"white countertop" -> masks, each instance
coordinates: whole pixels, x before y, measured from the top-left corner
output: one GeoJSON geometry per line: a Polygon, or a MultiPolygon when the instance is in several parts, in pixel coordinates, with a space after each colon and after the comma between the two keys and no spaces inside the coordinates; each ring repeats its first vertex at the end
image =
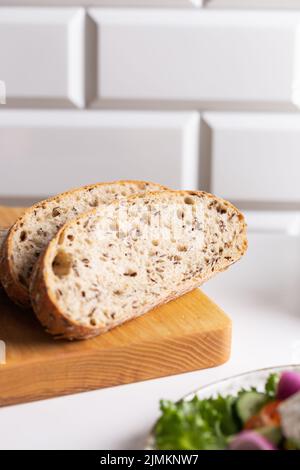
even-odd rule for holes
{"type": "Polygon", "coordinates": [[[198,387],[228,376],[256,368],[293,363],[300,363],[300,233],[299,215],[286,213],[281,217],[266,213],[259,217],[249,214],[248,219],[250,228],[248,253],[243,260],[231,268],[227,273],[221,274],[203,288],[233,319],[233,333],[232,356],[228,363],[217,368],[91,392],[0,409],[0,449],[137,449],[142,447],[146,436],[158,415],[158,403],[160,398],[176,399],[198,387]]]}

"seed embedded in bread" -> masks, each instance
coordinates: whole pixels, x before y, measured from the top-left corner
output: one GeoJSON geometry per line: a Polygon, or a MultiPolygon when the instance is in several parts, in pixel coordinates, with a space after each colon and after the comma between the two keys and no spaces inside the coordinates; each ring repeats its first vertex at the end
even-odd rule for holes
{"type": "Polygon", "coordinates": [[[3,244],[6,237],[8,233],[8,229],[0,229],[0,250],[2,245],[3,244]]]}
{"type": "Polygon", "coordinates": [[[225,201],[203,192],[165,191],[129,197],[105,207],[82,215],[65,225],[50,243],[35,267],[30,289],[34,311],[45,328],[54,336],[72,339],[83,339],[100,334],[130,319],[141,315],[155,307],[199,286],[217,273],[226,269],[243,255],[247,247],[245,222],[241,213],[233,206],[225,201]],[[178,219],[178,210],[183,216],[178,219]]]}
{"type": "Polygon", "coordinates": [[[159,184],[140,181],[118,181],[109,183],[103,183],[87,186],[70,191],[40,202],[27,210],[16,222],[12,227],[2,246],[0,254],[0,280],[8,295],[18,304],[25,307],[30,307],[29,286],[29,281],[33,267],[40,253],[65,222],[83,213],[103,204],[108,204],[123,197],[138,193],[144,193],[148,191],[157,191],[167,189],[159,184]]]}

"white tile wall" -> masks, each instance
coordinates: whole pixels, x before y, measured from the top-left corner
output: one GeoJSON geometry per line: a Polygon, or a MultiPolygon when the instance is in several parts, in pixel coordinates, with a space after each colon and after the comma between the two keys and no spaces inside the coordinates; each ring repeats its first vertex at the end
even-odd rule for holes
{"type": "Polygon", "coordinates": [[[89,6],[96,5],[94,6],[116,7],[120,6],[131,7],[133,6],[138,7],[198,7],[203,5],[203,0],[0,0],[0,6],[24,6],[24,4],[35,6],[72,6],[89,6]]]}
{"type": "Polygon", "coordinates": [[[83,104],[83,89],[80,85],[81,70],[80,65],[80,59],[81,49],[79,43],[82,39],[84,14],[82,10],[70,9],[0,8],[0,78],[6,82],[7,94],[7,107],[23,106],[68,107],[83,104]]]}
{"type": "Polygon", "coordinates": [[[290,210],[280,211],[262,211],[256,212],[258,211],[245,211],[246,218],[248,227],[248,233],[253,233],[266,234],[271,233],[281,235],[287,235],[291,237],[300,237],[300,212],[295,210],[289,211],[290,210]]]}
{"type": "Polygon", "coordinates": [[[279,8],[283,9],[290,8],[300,8],[300,0],[205,0],[205,6],[215,8],[215,7],[222,8],[246,8],[250,9],[263,8],[279,8]]]}
{"type": "Polygon", "coordinates": [[[88,112],[82,113],[74,111],[8,111],[0,113],[1,171],[0,198],[17,196],[38,197],[62,191],[68,188],[94,182],[121,179],[144,179],[170,185],[175,188],[197,187],[198,143],[199,120],[197,113],[176,113],[88,112]]]}
{"type": "Polygon", "coordinates": [[[33,6],[92,6],[119,7],[166,7],[187,7],[200,7],[202,6],[210,8],[245,8],[251,9],[256,8],[279,8],[283,9],[290,8],[298,8],[300,3],[299,0],[0,0],[0,6],[22,6],[26,5],[33,6]]]}
{"type": "Polygon", "coordinates": [[[140,178],[158,181],[175,188],[202,188],[218,193],[244,207],[261,208],[270,205],[282,209],[282,203],[291,208],[300,204],[298,177],[300,173],[300,0],[92,0],[0,0],[0,79],[6,82],[7,105],[0,104],[0,202],[6,198],[47,196],[70,187],[95,181],[123,178],[140,178]]]}
{"type": "Polygon", "coordinates": [[[1,80],[0,81],[0,104],[4,105],[5,103],[6,105],[6,89],[5,82],[1,80]]]}
{"type": "Polygon", "coordinates": [[[167,10],[111,10],[91,9],[90,14],[98,24],[98,50],[97,105],[104,107],[168,107],[216,109],[292,109],[299,106],[300,79],[299,75],[300,37],[298,33],[300,24],[300,12],[206,11],[175,11],[171,13],[167,10]]]}
{"type": "Polygon", "coordinates": [[[292,203],[300,203],[300,118],[298,114],[293,115],[279,114],[273,115],[269,114],[211,113],[206,113],[203,118],[205,125],[209,128],[210,134],[209,157],[211,166],[210,189],[226,198],[237,201],[292,203]]]}

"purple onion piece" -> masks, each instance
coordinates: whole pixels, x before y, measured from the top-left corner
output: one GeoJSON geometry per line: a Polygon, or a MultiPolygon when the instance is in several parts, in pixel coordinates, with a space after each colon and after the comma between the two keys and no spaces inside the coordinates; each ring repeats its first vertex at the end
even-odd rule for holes
{"type": "Polygon", "coordinates": [[[281,374],[277,390],[277,398],[281,400],[282,400],[286,399],[300,391],[300,374],[296,372],[290,371],[286,371],[281,374]]]}
{"type": "Polygon", "coordinates": [[[275,446],[263,436],[253,431],[243,431],[235,436],[229,445],[229,450],[277,450],[275,446]]]}

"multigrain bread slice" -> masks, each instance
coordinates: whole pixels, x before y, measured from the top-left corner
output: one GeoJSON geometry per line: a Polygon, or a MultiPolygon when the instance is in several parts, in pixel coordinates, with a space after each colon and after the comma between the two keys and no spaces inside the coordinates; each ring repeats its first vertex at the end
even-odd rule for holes
{"type": "Polygon", "coordinates": [[[31,281],[30,291],[33,308],[38,318],[47,331],[55,336],[72,340],[93,337],[146,312],[199,286],[218,272],[226,269],[243,255],[247,247],[246,226],[243,215],[230,203],[204,192],[164,191],[134,196],[83,215],[66,224],[56,235],[36,264],[31,281]]]}
{"type": "Polygon", "coordinates": [[[30,307],[29,286],[29,281],[33,267],[41,252],[64,223],[84,212],[103,204],[108,204],[115,200],[137,193],[144,193],[148,191],[157,191],[167,189],[159,184],[140,181],[118,181],[107,183],[101,183],[74,189],[38,203],[27,210],[16,222],[11,228],[1,248],[0,259],[0,280],[9,297],[16,303],[24,307],[30,307]]]}
{"type": "MultiPolygon", "coordinates": [[[[7,235],[8,231],[7,229],[0,229],[0,250],[1,250],[2,245],[7,235]]],[[[0,281],[0,292],[2,289],[2,285],[0,281]]]]}

